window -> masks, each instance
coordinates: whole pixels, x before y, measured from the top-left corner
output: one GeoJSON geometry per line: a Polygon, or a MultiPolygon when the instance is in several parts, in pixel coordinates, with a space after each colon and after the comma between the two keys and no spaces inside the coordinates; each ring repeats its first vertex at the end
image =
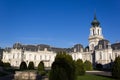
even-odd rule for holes
{"type": "Polygon", "coordinates": [[[74,54],[74,58],[76,61],[76,54],[74,54]]]}
{"type": "Polygon", "coordinates": [[[94,44],[91,44],[91,50],[94,50],[94,44]]]}
{"type": "Polygon", "coordinates": [[[18,62],[16,60],[16,65],[18,65],[18,62]]]}
{"type": "Polygon", "coordinates": [[[93,30],[93,36],[95,33],[94,28],[93,30]]]}
{"type": "Polygon", "coordinates": [[[4,55],[4,59],[6,59],[6,55],[4,55]]]}
{"type": "Polygon", "coordinates": [[[42,60],[42,56],[40,54],[40,60],[42,60]]]}
{"type": "Polygon", "coordinates": [[[13,53],[13,58],[15,58],[15,55],[13,53]]]}
{"type": "Polygon", "coordinates": [[[31,54],[29,54],[29,59],[31,59],[31,54]]]}
{"type": "Polygon", "coordinates": [[[88,48],[86,50],[88,53],[88,48]]]}
{"type": "Polygon", "coordinates": [[[117,53],[115,53],[115,59],[117,57],[117,53]]]}
{"type": "Polygon", "coordinates": [[[34,57],[34,60],[36,60],[36,54],[34,57]]]}
{"type": "Polygon", "coordinates": [[[49,59],[50,61],[51,57],[49,54],[49,59]]]}
{"type": "Polygon", "coordinates": [[[99,45],[99,49],[102,49],[102,45],[99,45]]]}
{"type": "Polygon", "coordinates": [[[45,59],[46,61],[47,57],[45,54],[45,59]]]}
{"type": "Polygon", "coordinates": [[[102,53],[100,51],[100,59],[102,59],[102,53]]]}
{"type": "Polygon", "coordinates": [[[98,30],[98,36],[99,34],[99,28],[98,30]]]}
{"type": "Polygon", "coordinates": [[[19,54],[18,52],[17,58],[19,58],[19,54]]]}
{"type": "Polygon", "coordinates": [[[23,57],[25,60],[26,56],[25,53],[23,57]]]}

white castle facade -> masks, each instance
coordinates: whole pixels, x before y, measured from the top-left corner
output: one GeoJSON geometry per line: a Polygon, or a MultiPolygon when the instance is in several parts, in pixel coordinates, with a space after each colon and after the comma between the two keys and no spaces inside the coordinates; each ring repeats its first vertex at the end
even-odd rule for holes
{"type": "Polygon", "coordinates": [[[54,60],[57,53],[57,52],[61,51],[65,51],[66,52],[72,56],[74,60],[80,59],[84,60],[82,61],[88,60],[93,63],[94,67],[97,64],[102,64],[104,68],[108,68],[110,67],[110,63],[116,59],[114,58],[120,55],[120,43],[109,44],[111,43],[108,40],[104,39],[102,32],[102,27],[101,29],[100,24],[95,15],[94,18],[94,19],[91,24],[92,25],[90,29],[90,34],[88,40],[89,40],[89,44],[88,46],[84,48],[81,44],[77,44],[73,46],[75,47],[69,48],[60,48],[50,47],[52,46],[42,44],[38,45],[24,45],[19,43],[15,43],[12,48],[5,48],[3,52],[2,62],[8,62],[14,67],[19,67],[22,61],[25,61],[27,65],[28,65],[30,61],[33,61],[35,66],[36,68],[41,60],[42,61],[43,61],[45,65],[45,67],[51,67],[52,64],[54,60]]]}

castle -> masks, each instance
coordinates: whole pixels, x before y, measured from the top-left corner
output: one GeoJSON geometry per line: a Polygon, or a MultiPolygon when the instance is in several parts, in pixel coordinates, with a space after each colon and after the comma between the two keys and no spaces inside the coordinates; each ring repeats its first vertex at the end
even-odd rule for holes
{"type": "Polygon", "coordinates": [[[102,64],[103,66],[103,68],[109,68],[111,66],[111,62],[115,60],[116,57],[120,55],[120,43],[109,44],[111,43],[108,40],[104,39],[104,37],[102,33],[102,29],[100,25],[100,23],[97,19],[95,14],[94,17],[94,18],[91,24],[90,32],[89,39],[88,37],[89,42],[88,46],[84,48],[83,45],[79,44],[77,44],[70,48],[59,48],[53,47],[49,45],[42,44],[36,45],[25,45],[18,43],[16,43],[12,46],[14,47],[6,48],[4,49],[2,59],[3,62],[8,62],[14,67],[19,67],[22,61],[25,61],[27,65],[28,65],[30,61],[33,61],[36,68],[41,60],[42,61],[43,61],[45,65],[45,67],[51,67],[52,64],[54,60],[57,53],[57,52],[64,51],[71,55],[72,56],[74,60],[81,59],[84,61],[87,60],[91,62],[94,66],[97,64],[102,64]]]}

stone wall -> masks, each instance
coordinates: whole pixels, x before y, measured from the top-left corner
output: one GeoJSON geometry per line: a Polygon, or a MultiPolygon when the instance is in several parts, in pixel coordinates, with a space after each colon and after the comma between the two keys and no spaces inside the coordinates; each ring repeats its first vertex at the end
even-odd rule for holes
{"type": "Polygon", "coordinates": [[[37,76],[37,73],[34,71],[16,71],[14,76],[14,80],[36,80],[37,76]]]}

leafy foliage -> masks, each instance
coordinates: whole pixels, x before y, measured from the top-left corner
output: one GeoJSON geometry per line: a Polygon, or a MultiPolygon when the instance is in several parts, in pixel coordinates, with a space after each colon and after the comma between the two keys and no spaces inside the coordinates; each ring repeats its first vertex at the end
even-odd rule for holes
{"type": "Polygon", "coordinates": [[[20,66],[20,70],[26,70],[27,69],[27,65],[24,61],[22,62],[21,62],[20,66]]]}
{"type": "Polygon", "coordinates": [[[90,61],[86,60],[84,63],[85,70],[92,70],[93,69],[92,64],[90,61]]]}
{"type": "Polygon", "coordinates": [[[116,57],[116,58],[113,65],[112,71],[112,75],[115,79],[116,78],[120,79],[120,56],[116,57]]]}
{"type": "Polygon", "coordinates": [[[29,62],[28,67],[29,71],[30,70],[34,69],[34,64],[31,60],[31,62],[29,62]]]}
{"type": "Polygon", "coordinates": [[[49,77],[49,80],[75,80],[76,77],[75,72],[75,67],[74,62],[72,58],[69,54],[66,54],[65,52],[61,52],[57,54],[54,62],[53,62],[49,77]]]}
{"type": "Polygon", "coordinates": [[[43,61],[41,61],[38,65],[38,73],[42,76],[44,76],[46,74],[43,61]]]}
{"type": "Polygon", "coordinates": [[[10,63],[4,63],[4,67],[9,68],[11,67],[10,63]]]}
{"type": "Polygon", "coordinates": [[[85,75],[85,70],[83,62],[81,59],[79,59],[75,62],[76,70],[76,74],[79,75],[85,75]]]}

